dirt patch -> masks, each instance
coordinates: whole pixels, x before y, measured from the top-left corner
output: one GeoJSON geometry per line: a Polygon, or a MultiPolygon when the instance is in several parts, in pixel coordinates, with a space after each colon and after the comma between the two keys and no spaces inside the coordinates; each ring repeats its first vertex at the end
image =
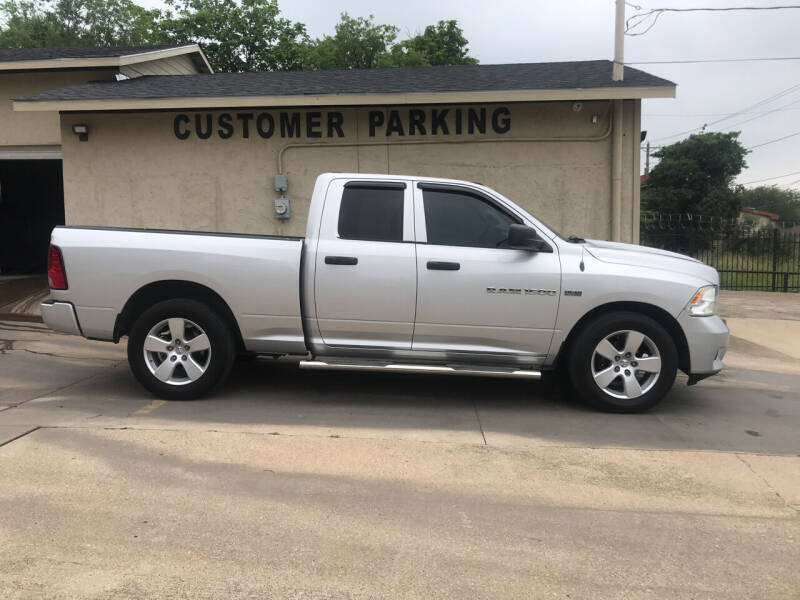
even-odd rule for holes
{"type": "Polygon", "coordinates": [[[722,317],[735,318],[759,318],[800,321],[800,294],[796,293],[749,291],[733,291],[721,290],[720,295],[718,312],[722,317]]]}

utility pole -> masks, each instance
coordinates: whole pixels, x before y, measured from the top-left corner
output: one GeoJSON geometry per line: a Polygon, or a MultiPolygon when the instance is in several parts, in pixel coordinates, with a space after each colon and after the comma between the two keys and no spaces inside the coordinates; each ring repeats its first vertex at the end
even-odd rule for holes
{"type": "MultiPolygon", "coordinates": [[[[612,241],[621,241],[621,222],[623,155],[622,126],[623,114],[623,101],[616,98],[613,102],[611,161],[611,204],[610,208],[611,226],[610,236],[612,241]]],[[[623,81],[624,72],[624,37],[625,15],[625,0],[616,0],[615,38],[612,77],[612,81],[623,81]]]]}
{"type": "Polygon", "coordinates": [[[615,38],[614,47],[614,58],[612,76],[613,81],[622,81],[624,77],[624,39],[625,17],[625,0],[616,0],[615,38]]]}
{"type": "Polygon", "coordinates": [[[649,174],[650,154],[650,144],[649,140],[646,144],[646,155],[645,170],[645,174],[649,174]]]}

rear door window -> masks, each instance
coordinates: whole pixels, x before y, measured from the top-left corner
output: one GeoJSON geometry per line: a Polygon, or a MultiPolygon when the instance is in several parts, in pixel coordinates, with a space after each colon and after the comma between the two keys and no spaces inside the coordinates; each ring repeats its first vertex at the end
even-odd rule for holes
{"type": "Polygon", "coordinates": [[[396,186],[372,186],[360,184],[356,186],[345,186],[341,200],[338,225],[338,236],[343,239],[392,242],[403,242],[404,187],[396,186]]]}

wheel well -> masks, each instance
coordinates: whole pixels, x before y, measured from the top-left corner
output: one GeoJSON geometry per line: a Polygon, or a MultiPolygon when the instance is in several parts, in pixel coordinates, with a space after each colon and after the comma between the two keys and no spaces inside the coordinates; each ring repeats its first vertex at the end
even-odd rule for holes
{"type": "Polygon", "coordinates": [[[177,280],[165,280],[148,284],[136,291],[129,299],[116,319],[113,338],[114,342],[118,342],[121,337],[128,334],[131,326],[137,317],[145,310],[159,302],[176,298],[190,298],[205,303],[222,317],[229,326],[234,334],[239,351],[243,350],[244,346],[239,327],[230,308],[220,295],[211,289],[203,285],[189,281],[177,280]]]}
{"type": "Polygon", "coordinates": [[[584,315],[573,327],[559,350],[557,362],[560,364],[562,357],[568,354],[570,345],[580,331],[588,322],[601,315],[619,311],[629,311],[647,315],[655,320],[664,327],[674,341],[678,354],[678,365],[681,371],[688,374],[690,370],[690,358],[688,344],[682,329],[676,319],[664,310],[654,305],[636,302],[614,302],[596,307],[584,315]]]}

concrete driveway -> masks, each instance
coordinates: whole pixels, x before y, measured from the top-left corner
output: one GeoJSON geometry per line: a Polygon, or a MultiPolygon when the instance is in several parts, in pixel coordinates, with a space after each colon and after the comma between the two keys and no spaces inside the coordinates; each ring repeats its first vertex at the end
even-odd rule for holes
{"type": "Polygon", "coordinates": [[[0,494],[0,598],[14,598],[785,598],[800,597],[800,376],[788,368],[781,372],[733,369],[689,389],[680,382],[661,406],[643,416],[608,415],[589,411],[554,384],[502,380],[298,371],[290,361],[259,360],[238,365],[230,382],[211,399],[187,403],[154,401],[133,379],[124,360],[124,348],[51,333],[34,323],[1,323],[0,328],[0,494]]]}

